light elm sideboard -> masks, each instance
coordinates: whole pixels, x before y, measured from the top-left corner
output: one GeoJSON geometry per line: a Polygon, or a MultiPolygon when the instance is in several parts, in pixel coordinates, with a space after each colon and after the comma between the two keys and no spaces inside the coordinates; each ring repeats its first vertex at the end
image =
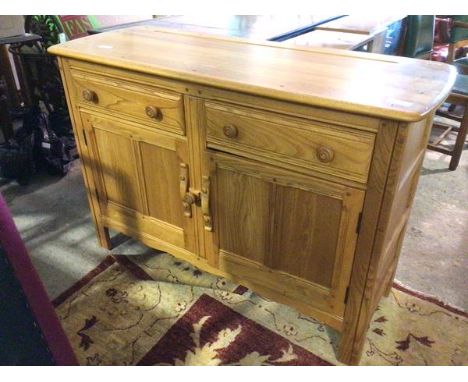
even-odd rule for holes
{"type": "Polygon", "coordinates": [[[380,298],[390,292],[435,110],[448,95],[456,75],[450,66],[440,63],[352,52],[285,48],[275,43],[263,43],[163,30],[152,27],[138,27],[83,38],[49,48],[58,57],[83,166],[84,178],[100,245],[110,248],[109,228],[133,237],[154,248],[168,252],[207,271],[233,279],[264,296],[289,305],[341,332],[338,358],[344,363],[358,364],[369,322],[380,298]]]}

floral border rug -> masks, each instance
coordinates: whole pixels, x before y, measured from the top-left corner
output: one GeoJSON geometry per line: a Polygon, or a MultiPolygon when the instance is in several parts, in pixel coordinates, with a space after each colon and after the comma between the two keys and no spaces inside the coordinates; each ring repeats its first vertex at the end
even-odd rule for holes
{"type": "MultiPolygon", "coordinates": [[[[87,276],[55,300],[56,310],[80,363],[86,365],[340,365],[335,356],[340,334],[289,307],[261,297],[246,288],[202,271],[165,253],[155,253],[150,255],[109,257],[87,276]]],[[[371,322],[361,365],[468,365],[468,315],[464,312],[396,284],[389,297],[383,298],[371,322]]]]}

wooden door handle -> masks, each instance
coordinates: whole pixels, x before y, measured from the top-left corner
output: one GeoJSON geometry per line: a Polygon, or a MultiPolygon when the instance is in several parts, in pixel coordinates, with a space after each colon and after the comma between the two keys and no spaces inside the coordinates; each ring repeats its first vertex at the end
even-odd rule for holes
{"type": "Polygon", "coordinates": [[[184,215],[188,217],[192,217],[192,206],[196,201],[196,199],[191,197],[192,196],[189,192],[188,166],[184,163],[180,163],[180,168],[179,181],[180,187],[180,196],[182,201],[183,211],[184,215]]]}
{"type": "Polygon", "coordinates": [[[181,197],[184,215],[188,217],[192,217],[192,206],[195,205],[201,206],[205,230],[212,231],[212,220],[210,212],[210,178],[207,176],[202,176],[202,191],[194,190],[189,187],[188,170],[187,164],[181,162],[180,167],[180,173],[179,177],[180,185],[180,195],[181,197]]]}
{"type": "Polygon", "coordinates": [[[84,89],[82,92],[82,95],[83,99],[89,102],[96,103],[97,105],[98,101],[97,93],[92,90],[88,89],[84,89]]]}
{"type": "Polygon", "coordinates": [[[202,176],[202,180],[201,201],[201,207],[203,216],[204,226],[205,231],[213,231],[212,219],[210,211],[210,178],[207,176],[202,176]]]}
{"type": "Polygon", "coordinates": [[[182,199],[183,199],[185,195],[188,190],[189,185],[188,180],[188,168],[187,164],[183,163],[180,163],[180,172],[179,176],[180,186],[180,195],[182,199]]]}
{"type": "Polygon", "coordinates": [[[184,211],[184,215],[188,217],[191,217],[192,215],[191,206],[197,202],[197,195],[189,192],[187,192],[182,200],[182,203],[184,211]]]}

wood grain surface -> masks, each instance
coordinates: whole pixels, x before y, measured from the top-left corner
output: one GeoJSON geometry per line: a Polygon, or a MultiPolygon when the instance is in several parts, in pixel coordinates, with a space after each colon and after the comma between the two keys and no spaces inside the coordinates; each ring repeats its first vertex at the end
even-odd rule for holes
{"type": "Polygon", "coordinates": [[[170,31],[151,27],[136,27],[85,37],[48,48],[50,53],[118,67],[216,87],[345,111],[405,121],[419,121],[446,98],[454,82],[456,73],[454,68],[443,63],[344,51],[299,49],[287,49],[278,43],[252,43],[232,38],[223,38],[170,31]]]}

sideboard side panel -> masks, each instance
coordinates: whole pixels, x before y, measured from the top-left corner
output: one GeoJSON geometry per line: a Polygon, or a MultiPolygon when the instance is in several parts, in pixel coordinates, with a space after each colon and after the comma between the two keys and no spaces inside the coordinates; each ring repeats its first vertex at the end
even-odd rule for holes
{"type": "Polygon", "coordinates": [[[419,122],[410,124],[400,124],[400,129],[407,129],[408,133],[405,148],[401,160],[401,166],[395,194],[393,198],[393,203],[387,223],[388,228],[385,233],[382,244],[382,255],[378,262],[375,272],[379,287],[374,294],[374,299],[372,306],[376,308],[382,295],[388,295],[391,289],[398,262],[400,252],[412,206],[415,196],[432,124],[432,114],[431,116],[419,122]]]}
{"type": "Polygon", "coordinates": [[[65,92],[66,98],[75,138],[82,165],[82,172],[91,212],[94,223],[96,228],[99,244],[106,249],[111,249],[111,243],[108,229],[101,223],[101,211],[99,201],[97,195],[97,189],[95,184],[91,165],[92,161],[91,152],[88,148],[85,138],[84,132],[79,113],[76,106],[72,101],[70,94],[69,84],[71,84],[71,76],[68,65],[68,60],[58,56],[59,67],[65,92]]]}
{"type": "Polygon", "coordinates": [[[356,325],[353,350],[347,354],[341,353],[341,359],[351,363],[358,362],[363,348],[369,323],[376,308],[382,296],[390,290],[393,280],[406,227],[417,186],[432,121],[433,113],[425,119],[419,122],[409,124],[403,123],[399,124],[384,194],[382,202],[372,250],[370,254],[369,264],[360,311],[356,325]]]}
{"type": "Polygon", "coordinates": [[[377,135],[372,163],[369,175],[368,188],[365,196],[361,226],[357,244],[345,313],[341,340],[338,351],[338,359],[344,363],[351,363],[353,353],[356,330],[358,326],[360,313],[363,308],[363,301],[376,231],[376,227],[378,223],[388,175],[398,129],[396,122],[382,121],[377,135]]]}

